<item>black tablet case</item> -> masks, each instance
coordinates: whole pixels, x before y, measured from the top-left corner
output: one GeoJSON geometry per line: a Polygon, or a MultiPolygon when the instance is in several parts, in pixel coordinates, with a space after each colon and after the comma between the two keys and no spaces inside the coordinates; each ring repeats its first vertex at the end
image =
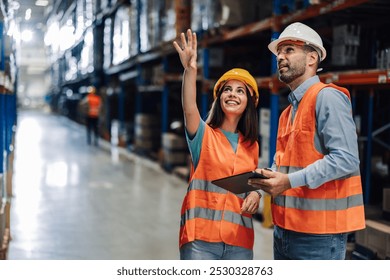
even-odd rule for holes
{"type": "Polygon", "coordinates": [[[248,179],[253,178],[257,178],[268,179],[268,177],[254,171],[248,171],[250,172],[245,172],[243,173],[230,176],[215,180],[212,181],[212,183],[218,186],[236,194],[238,194],[252,191],[256,190],[260,190],[257,188],[251,185],[248,185],[248,179]]]}

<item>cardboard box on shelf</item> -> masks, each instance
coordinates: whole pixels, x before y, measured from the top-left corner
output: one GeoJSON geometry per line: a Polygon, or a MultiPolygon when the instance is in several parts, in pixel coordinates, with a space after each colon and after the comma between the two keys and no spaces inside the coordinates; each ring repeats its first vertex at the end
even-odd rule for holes
{"type": "Polygon", "coordinates": [[[377,53],[377,57],[376,55],[377,62],[376,64],[378,69],[390,69],[390,48],[385,48],[387,49],[378,50],[377,53]]]}
{"type": "Polygon", "coordinates": [[[206,31],[207,30],[211,30],[218,27],[219,17],[219,12],[218,8],[219,4],[218,1],[208,0],[199,0],[197,1],[192,1],[191,14],[191,29],[196,32],[206,31]]]}
{"type": "Polygon", "coordinates": [[[189,28],[191,27],[191,1],[189,0],[174,0],[174,8],[176,21],[175,19],[175,25],[176,35],[178,35],[182,32],[184,32],[189,28]]]}
{"type": "Polygon", "coordinates": [[[390,223],[388,222],[382,221],[366,220],[366,229],[364,230],[366,235],[365,239],[366,239],[366,247],[376,253],[379,259],[385,259],[388,252],[390,238],[390,223]]]}
{"type": "Polygon", "coordinates": [[[171,150],[187,150],[187,144],[186,140],[183,136],[175,135],[177,134],[167,132],[162,134],[162,144],[163,148],[171,150]]]}
{"type": "Polygon", "coordinates": [[[160,145],[161,130],[160,125],[160,120],[158,116],[153,115],[149,114],[140,113],[135,115],[135,125],[134,130],[135,134],[134,139],[134,147],[144,150],[153,150],[157,149],[160,145]]]}
{"type": "MultiPolygon", "coordinates": [[[[224,49],[222,48],[217,48],[213,47],[215,48],[209,48],[208,51],[208,63],[209,67],[223,67],[224,63],[224,49]]],[[[204,59],[204,53],[202,52],[201,51],[198,55],[198,66],[203,66],[204,59]]]]}
{"type": "Polygon", "coordinates": [[[138,51],[137,29],[136,22],[135,18],[137,18],[137,9],[132,6],[123,5],[119,7],[116,11],[113,21],[112,39],[112,62],[115,66],[119,64],[133,56],[137,55],[138,51]]]}
{"type": "Polygon", "coordinates": [[[185,166],[187,163],[188,157],[189,151],[188,153],[188,148],[186,140],[183,136],[178,135],[174,133],[168,133],[162,133],[162,165],[167,168],[171,169],[175,166],[185,166]]]}
{"type": "Polygon", "coordinates": [[[139,24],[140,52],[142,53],[147,52],[156,47],[161,43],[161,33],[162,29],[160,15],[161,9],[163,2],[155,0],[146,0],[138,7],[139,15],[139,24]]]}
{"type": "Polygon", "coordinates": [[[235,27],[252,22],[256,21],[256,5],[257,0],[247,0],[243,1],[229,0],[220,0],[221,10],[221,14],[219,24],[220,26],[235,27]]]}
{"type": "Polygon", "coordinates": [[[345,45],[333,45],[332,48],[332,63],[333,65],[342,66],[353,66],[357,65],[358,50],[359,46],[351,45],[347,45],[343,44],[345,45]]]}
{"type": "Polygon", "coordinates": [[[360,32],[361,28],[360,25],[356,24],[344,24],[346,25],[341,25],[333,27],[333,45],[344,45],[359,46],[360,44],[360,32]]]}

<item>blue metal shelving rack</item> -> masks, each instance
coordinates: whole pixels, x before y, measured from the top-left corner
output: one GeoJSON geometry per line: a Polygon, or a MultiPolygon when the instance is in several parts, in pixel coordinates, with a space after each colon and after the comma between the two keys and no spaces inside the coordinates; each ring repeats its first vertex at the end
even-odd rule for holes
{"type": "MultiPolygon", "coordinates": [[[[0,154],[0,158],[1,162],[0,167],[0,216],[0,242],[0,259],[5,259],[10,233],[10,201],[12,194],[12,173],[13,171],[10,159],[13,154],[13,143],[14,129],[16,122],[16,96],[14,92],[12,82],[6,73],[6,62],[10,63],[9,58],[5,53],[5,40],[12,40],[5,34],[5,29],[4,22],[0,22],[0,145],[1,149],[0,154]],[[4,245],[6,246],[4,250],[4,245]]],[[[9,65],[10,67],[14,67],[14,65],[9,65]]]]}

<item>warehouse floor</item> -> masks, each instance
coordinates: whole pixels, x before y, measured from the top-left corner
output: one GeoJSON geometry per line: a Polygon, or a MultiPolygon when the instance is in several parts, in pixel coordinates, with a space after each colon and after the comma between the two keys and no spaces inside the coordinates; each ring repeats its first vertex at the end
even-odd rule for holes
{"type": "MultiPolygon", "coordinates": [[[[108,142],[100,141],[99,147],[87,146],[84,127],[64,117],[42,112],[24,111],[18,113],[18,123],[16,135],[13,183],[13,195],[11,203],[11,239],[8,252],[8,260],[47,260],[122,259],[143,260],[178,259],[178,236],[181,202],[186,190],[187,184],[184,180],[163,171],[158,164],[120,149],[111,147],[108,142]]],[[[255,244],[254,253],[255,259],[272,259],[272,229],[264,229],[259,222],[255,221],[255,244]]]]}

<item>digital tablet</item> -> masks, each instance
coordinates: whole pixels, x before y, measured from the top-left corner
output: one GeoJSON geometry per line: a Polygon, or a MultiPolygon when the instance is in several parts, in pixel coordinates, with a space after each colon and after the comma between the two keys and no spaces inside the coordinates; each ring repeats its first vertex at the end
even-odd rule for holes
{"type": "Polygon", "coordinates": [[[248,179],[253,178],[269,179],[266,176],[256,172],[257,171],[250,171],[248,172],[247,172],[230,176],[215,180],[212,181],[212,183],[231,192],[238,194],[252,191],[256,190],[260,190],[257,188],[251,185],[248,185],[248,179]]]}

